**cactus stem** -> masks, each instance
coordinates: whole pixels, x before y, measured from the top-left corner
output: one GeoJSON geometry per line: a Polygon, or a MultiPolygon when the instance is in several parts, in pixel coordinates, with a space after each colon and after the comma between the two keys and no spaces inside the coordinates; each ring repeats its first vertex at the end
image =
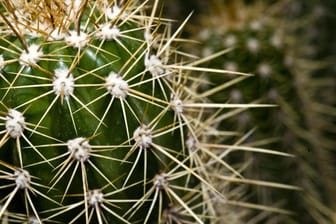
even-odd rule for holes
{"type": "MultiPolygon", "coordinates": [[[[31,108],[19,118],[6,120],[7,113],[0,111],[1,131],[0,147],[4,148],[3,159],[28,170],[33,175],[38,177],[37,181],[20,176],[15,183],[7,186],[11,179],[0,176],[8,191],[4,191],[4,202],[6,206],[0,210],[2,217],[6,209],[11,213],[32,213],[20,214],[25,223],[34,214],[37,223],[42,221],[37,214],[46,222],[89,223],[163,223],[167,221],[163,215],[167,208],[176,208],[180,214],[171,209],[171,216],[176,216],[175,223],[196,223],[211,222],[213,214],[210,195],[225,203],[226,198],[212,181],[220,179],[208,173],[214,163],[220,167],[233,172],[235,177],[241,177],[237,170],[218,157],[223,149],[200,144],[210,140],[216,145],[224,132],[212,134],[219,124],[214,122],[225,108],[233,109],[265,106],[254,104],[242,104],[208,103],[208,97],[215,92],[209,90],[202,99],[198,94],[203,78],[194,76],[193,71],[217,74],[234,74],[245,77],[249,74],[195,66],[207,63],[219,53],[194,62],[184,61],[185,55],[195,60],[196,56],[182,52],[176,44],[187,41],[178,37],[191,16],[191,13],[174,32],[170,20],[161,18],[159,0],[154,0],[154,6],[150,9],[145,6],[149,0],[141,2],[132,0],[94,1],[82,0],[50,1],[16,1],[0,3],[3,14],[21,36],[22,40],[4,21],[0,49],[5,51],[0,60],[2,101],[21,113],[23,108],[31,108]],[[57,207],[42,202],[50,196],[59,202],[57,207]],[[25,205],[19,205],[19,194],[25,197],[25,205]],[[43,186],[48,197],[36,191],[43,186]],[[9,158],[5,158],[8,150],[15,150],[9,158]],[[59,194],[51,193],[57,188],[59,194]],[[119,206],[113,203],[126,203],[119,206]]],[[[224,83],[216,93],[225,88],[224,83]]],[[[0,173],[5,173],[5,169],[0,169],[0,173]]]]}
{"type": "Polygon", "coordinates": [[[268,107],[276,107],[276,105],[268,104],[252,104],[254,103],[246,104],[230,104],[222,103],[224,104],[216,103],[182,103],[183,107],[192,108],[249,108],[268,107]]]}
{"type": "Polygon", "coordinates": [[[129,95],[140,100],[151,104],[160,108],[164,108],[165,107],[154,102],[153,101],[159,102],[165,104],[167,104],[167,102],[156,97],[149,95],[146,94],[142,92],[138,91],[134,89],[129,89],[129,95]]]}
{"type": "Polygon", "coordinates": [[[175,95],[176,96],[172,96],[172,98],[170,102],[170,106],[174,111],[177,115],[181,115],[183,112],[183,104],[181,100],[180,98],[179,100],[179,97],[175,95]]]}
{"type": "MultiPolygon", "coordinates": [[[[103,204],[100,206],[109,213],[111,214],[120,220],[127,224],[132,224],[129,222],[125,219],[119,215],[114,212],[109,208],[103,204]]],[[[96,209],[96,211],[99,211],[99,209],[96,209]]]]}
{"type": "Polygon", "coordinates": [[[203,152],[207,155],[213,159],[213,162],[217,162],[221,164],[225,167],[235,175],[241,178],[244,178],[240,173],[227,163],[220,157],[217,155],[213,153],[209,150],[206,148],[201,148],[203,149],[202,152],[203,152]]]}
{"type": "MultiPolygon", "coordinates": [[[[118,219],[124,223],[132,224],[112,210],[109,206],[114,207],[112,208],[119,207],[114,203],[124,203],[135,202],[138,200],[126,199],[108,199],[109,196],[116,193],[121,189],[104,194],[101,189],[95,189],[93,190],[88,190],[86,194],[86,200],[82,200],[73,204],[54,209],[51,209],[43,212],[46,213],[53,212],[53,214],[46,219],[50,220],[54,217],[72,210],[76,208],[84,205],[84,207],[87,206],[87,209],[85,208],[75,217],[68,223],[75,223],[83,214],[88,217],[87,223],[91,223],[93,213],[95,210],[99,224],[103,223],[104,217],[104,211],[110,214],[118,219]],[[58,209],[60,211],[55,213],[58,209]]],[[[106,219],[104,223],[107,223],[106,219]]]]}
{"type": "Polygon", "coordinates": [[[209,73],[226,74],[242,75],[245,76],[251,76],[251,74],[250,74],[239,72],[232,71],[220,69],[214,69],[201,67],[197,67],[186,65],[169,65],[168,68],[177,69],[187,70],[194,71],[201,71],[209,73]]]}
{"type": "Polygon", "coordinates": [[[133,137],[135,141],[136,147],[139,147],[142,151],[142,149],[146,149],[150,147],[152,143],[152,134],[150,129],[145,125],[140,125],[134,132],[133,137]]]}
{"type": "Polygon", "coordinates": [[[10,90],[11,89],[12,89],[15,82],[22,74],[23,71],[25,67],[23,66],[21,66],[21,67],[15,76],[13,80],[10,84],[8,88],[2,97],[1,101],[3,101],[6,97],[10,90]]]}
{"type": "Polygon", "coordinates": [[[41,46],[40,46],[36,44],[32,44],[32,45],[28,47],[28,52],[26,51],[22,52],[19,59],[21,65],[26,65],[30,66],[31,64],[36,65],[38,61],[42,58],[43,54],[43,51],[41,50],[41,46]]]}
{"type": "Polygon", "coordinates": [[[125,187],[129,179],[133,173],[139,161],[142,152],[144,152],[144,174],[143,172],[144,177],[143,180],[144,192],[145,194],[145,190],[147,175],[147,149],[151,147],[152,141],[152,137],[153,139],[152,133],[148,126],[144,125],[141,125],[134,131],[133,136],[134,141],[135,139],[135,143],[132,147],[127,154],[124,159],[125,160],[132,154],[134,153],[135,149],[139,148],[137,155],[132,167],[125,180],[123,184],[123,187],[125,187]]]}
{"type": "MultiPolygon", "coordinates": [[[[12,47],[13,47],[19,51],[20,52],[18,52],[14,50],[7,47],[1,46],[0,47],[4,52],[8,52],[14,55],[19,56],[20,54],[21,53],[18,53],[23,51],[17,46],[12,43],[5,39],[0,39],[3,41],[4,41],[12,47]]],[[[5,61],[3,56],[1,53],[1,62],[0,66],[1,70],[6,64],[9,64],[17,61],[17,59],[7,60],[5,61]]]]}
{"type": "Polygon", "coordinates": [[[38,217],[32,216],[33,217],[29,217],[28,223],[31,224],[41,224],[42,222],[38,217]]]}
{"type": "MultiPolygon", "coordinates": [[[[58,95],[56,95],[56,96],[45,111],[38,122],[34,129],[34,131],[38,128],[44,119],[50,111],[52,107],[53,107],[60,96],[58,95]]],[[[34,132],[32,132],[30,137],[32,136],[34,132]]]]}
{"type": "Polygon", "coordinates": [[[86,47],[89,41],[89,35],[83,32],[78,33],[77,31],[71,30],[70,30],[68,35],[65,38],[65,40],[69,46],[80,49],[86,47]]]}
{"type": "Polygon", "coordinates": [[[268,149],[241,145],[234,145],[216,144],[204,143],[200,143],[200,147],[204,147],[216,149],[220,149],[224,150],[221,155],[218,156],[218,158],[222,159],[227,155],[234,150],[234,151],[243,150],[249,152],[255,152],[273,155],[288,157],[294,157],[294,155],[292,154],[286,153],[268,149]]]}
{"type": "Polygon", "coordinates": [[[212,191],[221,198],[225,200],[226,200],[223,195],[214,188],[211,184],[198,174],[192,169],[190,169],[187,165],[183,164],[190,158],[188,156],[184,161],[180,161],[169,153],[167,149],[166,149],[162,146],[161,146],[154,143],[152,145],[153,147],[164,155],[166,156],[177,164],[177,167],[182,167],[186,172],[191,174],[201,182],[208,187],[210,191],[212,191]]]}
{"type": "Polygon", "coordinates": [[[128,86],[127,82],[122,79],[118,74],[114,72],[110,72],[110,73],[106,79],[106,83],[105,85],[107,89],[107,90],[112,96],[123,100],[126,98],[128,91],[128,86]]]}
{"type": "Polygon", "coordinates": [[[74,91],[75,81],[72,74],[70,73],[69,69],[65,68],[57,68],[54,73],[53,88],[54,91],[57,96],[61,96],[61,101],[63,105],[63,98],[64,100],[64,97],[67,102],[69,100],[69,96],[73,94],[74,91]]]}
{"type": "MultiPolygon", "coordinates": [[[[53,189],[57,184],[70,169],[74,165],[72,173],[65,191],[63,195],[62,201],[63,201],[77,171],[80,164],[82,172],[86,170],[85,164],[87,164],[96,172],[111,186],[116,189],[115,185],[111,181],[110,179],[103,174],[100,170],[90,159],[90,157],[96,157],[113,161],[116,161],[124,163],[130,163],[124,160],[120,160],[116,158],[104,156],[96,153],[89,143],[87,138],[79,137],[74,139],[70,140],[65,144],[54,144],[54,146],[60,146],[62,147],[67,146],[68,152],[56,157],[48,160],[50,161],[59,159],[67,156],[67,158],[60,164],[56,168],[58,170],[54,177],[49,183],[53,183],[50,189],[53,189]]],[[[87,183],[86,176],[82,176],[83,186],[87,183]]],[[[100,148],[105,148],[107,147],[101,146],[97,147],[100,148]]],[[[45,147],[43,146],[35,146],[38,147],[45,147]]],[[[49,144],[45,146],[50,146],[49,144]]]]}
{"type": "Polygon", "coordinates": [[[145,64],[146,68],[153,76],[154,77],[158,77],[158,76],[163,74],[164,72],[162,61],[155,55],[147,55],[145,58],[145,64]]]}
{"type": "Polygon", "coordinates": [[[109,77],[108,77],[105,85],[108,91],[108,92],[90,102],[89,104],[90,104],[97,101],[101,99],[105,96],[111,93],[112,97],[101,118],[101,119],[94,132],[94,134],[96,134],[103,123],[104,120],[111,108],[115,98],[119,99],[122,108],[122,112],[124,120],[126,131],[128,139],[130,139],[129,129],[127,120],[125,104],[132,114],[136,119],[138,121],[140,120],[139,119],[132,108],[127,102],[125,99],[128,94],[129,89],[128,86],[127,82],[121,79],[121,77],[117,75],[117,74],[112,72],[109,77]]]}
{"type": "Polygon", "coordinates": [[[202,224],[204,223],[195,213],[179,196],[170,188],[169,187],[165,187],[165,189],[167,192],[168,193],[190,214],[197,222],[197,223],[202,224]]]}
{"type": "Polygon", "coordinates": [[[20,189],[17,185],[12,192],[11,192],[9,196],[8,194],[8,198],[5,203],[1,208],[0,214],[0,218],[2,218],[3,213],[5,212],[8,206],[16,194],[19,189],[20,189]]]}
{"type": "Polygon", "coordinates": [[[0,10],[0,15],[1,17],[4,21],[15,34],[18,38],[24,48],[24,51],[25,49],[26,53],[30,53],[29,52],[28,46],[25,40],[20,34],[18,31],[13,25],[10,21],[9,22],[7,18],[0,10]]]}
{"type": "Polygon", "coordinates": [[[15,182],[15,184],[10,184],[2,187],[9,187],[16,186],[6,198],[6,201],[2,207],[1,205],[0,216],[0,220],[10,203],[18,192],[18,191],[23,189],[25,198],[27,199],[30,206],[36,218],[41,222],[30,195],[30,192],[34,194],[35,195],[37,194],[50,201],[58,205],[60,205],[60,204],[42,193],[38,190],[33,187],[33,185],[46,188],[46,186],[33,182],[32,179],[33,177],[29,173],[28,171],[21,168],[17,168],[5,163],[5,162],[0,161],[1,165],[6,167],[13,171],[13,173],[9,173],[3,170],[0,171],[6,175],[1,176],[1,179],[11,180],[15,182]]]}
{"type": "Polygon", "coordinates": [[[105,40],[115,40],[122,35],[119,28],[115,25],[111,26],[111,24],[107,23],[100,26],[99,29],[96,34],[95,34],[98,39],[105,40]]]}
{"type": "MultiPolygon", "coordinates": [[[[146,194],[142,196],[142,198],[137,201],[128,211],[124,213],[123,217],[130,216],[127,218],[130,218],[134,216],[141,206],[142,205],[147,201],[152,194],[154,192],[155,192],[154,197],[152,200],[152,204],[151,206],[152,208],[154,203],[155,204],[158,194],[161,191],[157,188],[151,187],[146,193],[146,194]]],[[[150,208],[146,216],[146,220],[148,220],[148,218],[151,214],[151,208],[150,208]]],[[[159,207],[160,209],[161,207],[161,202],[159,207]]],[[[161,194],[160,195],[161,197],[161,194]]]]}
{"type": "Polygon", "coordinates": [[[67,146],[71,156],[76,160],[82,162],[84,162],[88,160],[90,156],[91,152],[91,146],[86,138],[79,137],[71,140],[70,139],[67,143],[67,146]]]}
{"type": "Polygon", "coordinates": [[[170,47],[172,42],[176,40],[177,35],[179,35],[183,28],[186,24],[192,15],[192,13],[190,13],[187,17],[181,24],[177,29],[170,37],[163,47],[161,48],[160,49],[158,53],[157,52],[157,57],[160,57],[165,51],[166,50],[170,47]]]}
{"type": "MultiPolygon", "coordinates": [[[[38,150],[37,149],[25,135],[23,134],[22,136],[24,139],[33,150],[45,161],[52,167],[54,167],[44,155],[38,150]]],[[[19,138],[17,138],[17,144],[18,150],[20,157],[21,168],[23,166],[22,161],[22,156],[20,155],[21,153],[21,145],[19,141],[19,138]]],[[[31,133],[37,133],[39,132],[31,131],[31,133]]]]}
{"type": "MultiPolygon", "coordinates": [[[[144,223],[145,224],[146,224],[149,219],[154,207],[157,200],[158,195],[160,192],[159,198],[160,196],[160,202],[162,201],[162,195],[159,188],[155,188],[155,192],[153,197],[152,202],[147,215],[146,216],[144,223]]],[[[162,207],[161,204],[162,203],[160,203],[159,207],[160,209],[158,209],[161,210],[161,207],[162,207]]],[[[161,223],[160,221],[157,223],[161,223]]],[[[161,211],[160,212],[161,215],[161,211]]]]}
{"type": "MultiPolygon", "coordinates": [[[[125,213],[124,217],[129,215],[129,217],[134,216],[138,209],[145,201],[149,199],[154,192],[153,198],[151,200],[151,204],[145,219],[144,223],[147,223],[150,217],[155,205],[158,203],[159,210],[159,214],[162,214],[163,198],[163,192],[168,195],[171,201],[177,202],[181,206],[187,211],[190,216],[194,218],[196,222],[202,224],[204,223],[196,213],[191,209],[187,203],[182,200],[173,190],[174,186],[173,184],[170,184],[170,181],[177,179],[186,174],[185,172],[177,173],[173,173],[175,170],[171,170],[167,173],[164,172],[156,175],[152,180],[153,184],[151,188],[147,192],[136,204],[134,204],[132,208],[125,213]]],[[[161,216],[158,216],[158,223],[162,223],[161,216]]],[[[192,189],[186,188],[182,189],[188,191],[193,191],[192,189]]]]}
{"type": "Polygon", "coordinates": [[[104,196],[100,189],[94,189],[96,190],[89,191],[88,200],[88,204],[91,206],[95,206],[100,205],[104,200],[104,196]]]}
{"type": "Polygon", "coordinates": [[[77,19],[76,23],[75,24],[76,30],[78,35],[80,35],[81,27],[80,28],[80,23],[82,19],[83,14],[86,8],[86,6],[88,2],[88,0],[82,0],[80,5],[79,8],[78,13],[75,18],[77,19]]]}
{"type": "Polygon", "coordinates": [[[17,138],[21,137],[25,128],[25,119],[22,113],[16,110],[12,109],[11,108],[8,112],[7,116],[5,118],[6,122],[5,124],[7,132],[12,138],[17,138]]]}
{"type": "MultiPolygon", "coordinates": [[[[8,109],[8,111],[5,117],[0,117],[1,120],[5,120],[5,135],[1,138],[0,143],[1,148],[10,138],[10,137],[15,139],[16,141],[17,151],[19,156],[20,166],[23,167],[21,151],[21,145],[20,140],[22,137],[38,155],[46,162],[52,167],[54,167],[52,165],[39,150],[36,149],[36,148],[25,135],[24,132],[26,130],[30,131],[32,133],[36,133],[40,135],[40,136],[47,137],[47,136],[29,128],[28,126],[33,124],[26,123],[23,114],[25,113],[22,113],[14,109],[8,109]]],[[[54,138],[49,137],[52,139],[54,138]]]]}

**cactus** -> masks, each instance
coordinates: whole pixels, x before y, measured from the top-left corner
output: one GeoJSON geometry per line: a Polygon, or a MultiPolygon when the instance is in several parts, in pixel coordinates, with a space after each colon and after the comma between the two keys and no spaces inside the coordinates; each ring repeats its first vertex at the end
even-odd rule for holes
{"type": "Polygon", "coordinates": [[[290,5],[298,2],[281,1],[271,4],[260,1],[245,3],[241,1],[229,1],[213,0],[206,15],[200,17],[199,23],[193,32],[197,39],[202,41],[202,54],[211,55],[220,49],[231,48],[229,52],[209,63],[209,67],[214,66],[230,70],[237,70],[248,73],[254,73],[253,77],[241,81],[235,77],[205,76],[208,80],[207,84],[202,87],[207,88],[229,82],[238,83],[222,89],[209,98],[215,102],[226,100],[233,103],[245,103],[259,100],[263,103],[277,104],[279,108],[272,108],[243,111],[238,115],[224,121],[219,126],[219,130],[238,130],[244,133],[248,130],[256,129],[255,133],[248,139],[248,144],[253,145],[268,143],[266,147],[294,154],[298,159],[260,157],[255,153],[231,159],[245,161],[241,158],[253,158],[252,166],[243,172],[244,176],[260,180],[277,181],[302,187],[305,192],[282,191],[261,187],[247,191],[253,195],[249,200],[259,204],[273,205],[281,202],[283,207],[298,215],[291,217],[275,216],[266,214],[258,221],[277,220],[279,224],[284,222],[305,223],[331,223],[333,219],[332,211],[327,209],[333,203],[328,203],[325,197],[332,197],[332,191],[328,191],[334,180],[320,177],[332,167],[331,163],[326,163],[333,140],[324,133],[332,131],[331,127],[324,125],[333,121],[323,113],[331,114],[333,109],[326,104],[319,104],[327,99],[320,100],[321,86],[329,82],[331,87],[331,77],[317,73],[318,69],[324,68],[327,63],[311,59],[311,54],[315,49],[309,43],[310,39],[299,35],[308,29],[309,21],[314,21],[313,16],[306,14],[300,18],[286,14],[290,5]],[[282,171],[291,169],[291,175],[282,171]],[[321,114],[320,107],[326,108],[321,114]],[[203,27],[201,33],[198,27],[203,27]]]}
{"type": "MultiPolygon", "coordinates": [[[[194,223],[221,222],[221,217],[217,216],[213,202],[241,207],[254,207],[247,203],[240,203],[236,197],[226,197],[213,183],[213,178],[217,179],[223,175],[211,172],[213,166],[225,168],[229,174],[239,175],[239,171],[212,152],[213,148],[224,150],[228,145],[211,145],[221,136],[228,134],[216,131],[216,118],[224,108],[240,108],[259,107],[265,105],[245,104],[209,103],[206,96],[211,95],[211,91],[200,97],[196,90],[202,84],[201,79],[190,75],[191,71],[246,76],[244,73],[199,67],[219,54],[196,60],[179,50],[178,43],[182,40],[179,35],[188,18],[173,32],[171,28],[171,20],[156,16],[159,12],[158,0],[150,8],[147,1],[95,1],[85,0],[21,1],[1,1],[0,64],[1,129],[0,152],[0,193],[1,197],[0,218],[2,222],[43,223],[194,223]]],[[[240,148],[236,142],[237,149],[251,151],[254,147],[240,148]]],[[[262,152],[273,153],[269,149],[262,152]]]]}
{"type": "Polygon", "coordinates": [[[314,1],[308,4],[304,2],[299,2],[302,10],[297,13],[307,21],[306,17],[310,21],[305,30],[310,44],[316,46],[309,55],[312,58],[320,61],[318,69],[313,72],[310,79],[311,84],[309,84],[311,91],[307,94],[303,94],[306,101],[311,102],[309,106],[309,113],[306,117],[311,137],[312,150],[307,152],[302,153],[303,160],[299,161],[307,167],[312,167],[310,173],[307,173],[305,188],[309,189],[309,193],[306,202],[309,206],[307,208],[317,222],[322,223],[334,223],[336,220],[334,215],[336,210],[335,203],[335,176],[333,171],[335,167],[333,159],[333,149],[336,142],[333,136],[335,132],[334,124],[335,122],[335,101],[333,97],[335,90],[335,71],[333,67],[334,63],[330,58],[334,56],[333,45],[327,45],[329,38],[332,38],[333,34],[329,27],[335,21],[335,17],[332,11],[335,2],[329,1],[322,2],[314,1]],[[317,45],[315,43],[322,43],[317,45]]]}

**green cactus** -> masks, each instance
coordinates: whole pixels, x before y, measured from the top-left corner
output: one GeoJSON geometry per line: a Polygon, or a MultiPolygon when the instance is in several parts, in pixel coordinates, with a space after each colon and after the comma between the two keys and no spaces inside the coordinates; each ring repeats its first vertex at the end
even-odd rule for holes
{"type": "MultiPolygon", "coordinates": [[[[259,107],[264,105],[246,104],[209,103],[206,98],[211,92],[200,97],[196,90],[202,83],[201,79],[190,75],[191,71],[224,74],[228,71],[198,67],[220,54],[193,61],[178,49],[179,35],[188,18],[173,33],[170,20],[159,17],[158,0],[149,8],[148,1],[94,1],[86,0],[20,1],[1,1],[0,10],[0,70],[1,124],[0,157],[0,218],[1,222],[41,223],[220,223],[222,219],[216,214],[213,202],[241,207],[252,207],[246,203],[239,203],[236,197],[226,197],[213,183],[214,174],[211,170],[214,164],[224,167],[228,172],[239,176],[239,171],[211,151],[218,138],[229,133],[216,131],[216,119],[223,108],[238,108],[259,107]]],[[[242,77],[247,74],[236,72],[228,72],[242,77]]],[[[217,145],[222,150],[228,145],[217,145]]]]}

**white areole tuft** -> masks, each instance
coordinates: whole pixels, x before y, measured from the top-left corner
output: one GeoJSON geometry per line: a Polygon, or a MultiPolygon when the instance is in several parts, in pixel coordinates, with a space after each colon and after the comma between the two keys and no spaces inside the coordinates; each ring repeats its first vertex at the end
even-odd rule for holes
{"type": "Polygon", "coordinates": [[[122,79],[123,78],[116,73],[112,71],[112,72],[109,73],[108,77],[106,77],[105,82],[106,82],[105,85],[109,93],[113,96],[120,99],[124,99],[127,97],[128,93],[128,85],[126,81],[122,79]]]}
{"type": "Polygon", "coordinates": [[[23,65],[36,65],[39,60],[43,57],[43,52],[40,45],[34,44],[33,44],[28,47],[27,51],[24,50],[21,54],[20,57],[20,64],[23,65]]]}
{"type": "Polygon", "coordinates": [[[13,138],[16,138],[21,137],[26,126],[25,123],[25,119],[22,113],[14,109],[10,109],[5,119],[6,120],[5,123],[7,133],[13,138]]]}
{"type": "Polygon", "coordinates": [[[53,88],[54,91],[57,96],[61,96],[63,97],[67,100],[69,100],[69,97],[73,94],[74,90],[74,81],[75,81],[72,74],[70,73],[68,68],[57,68],[54,73],[53,88]]]}

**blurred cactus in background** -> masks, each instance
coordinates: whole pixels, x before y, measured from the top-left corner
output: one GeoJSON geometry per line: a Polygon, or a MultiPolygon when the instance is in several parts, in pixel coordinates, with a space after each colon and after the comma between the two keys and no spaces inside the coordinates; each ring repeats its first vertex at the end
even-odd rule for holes
{"type": "MultiPolygon", "coordinates": [[[[255,76],[234,78],[204,75],[207,81],[203,88],[210,87],[214,89],[224,82],[228,85],[210,97],[213,102],[226,101],[232,103],[262,102],[278,105],[278,107],[264,109],[243,110],[231,118],[225,119],[219,127],[222,130],[238,130],[245,134],[249,129],[255,131],[247,140],[247,144],[255,146],[261,144],[265,147],[296,155],[295,159],[261,156],[256,153],[241,155],[240,161],[253,160],[241,175],[247,178],[280,182],[302,187],[302,192],[285,191],[260,186],[256,189],[250,188],[249,200],[259,204],[272,206],[277,205],[293,212],[294,216],[279,216],[266,212],[249,219],[249,223],[335,223],[334,194],[335,184],[333,159],[335,142],[334,138],[335,104],[335,75],[323,74],[330,62],[325,57],[320,57],[316,52],[322,52],[319,40],[322,22],[329,10],[319,2],[281,1],[237,1],[215,0],[209,2],[207,9],[203,11],[203,16],[198,15],[196,24],[191,30],[195,39],[200,40],[202,47],[191,49],[202,53],[205,57],[224,49],[228,49],[227,53],[208,64],[209,67],[215,66],[232,71],[241,71],[255,76]]],[[[233,161],[240,160],[236,156],[233,161]]]]}

